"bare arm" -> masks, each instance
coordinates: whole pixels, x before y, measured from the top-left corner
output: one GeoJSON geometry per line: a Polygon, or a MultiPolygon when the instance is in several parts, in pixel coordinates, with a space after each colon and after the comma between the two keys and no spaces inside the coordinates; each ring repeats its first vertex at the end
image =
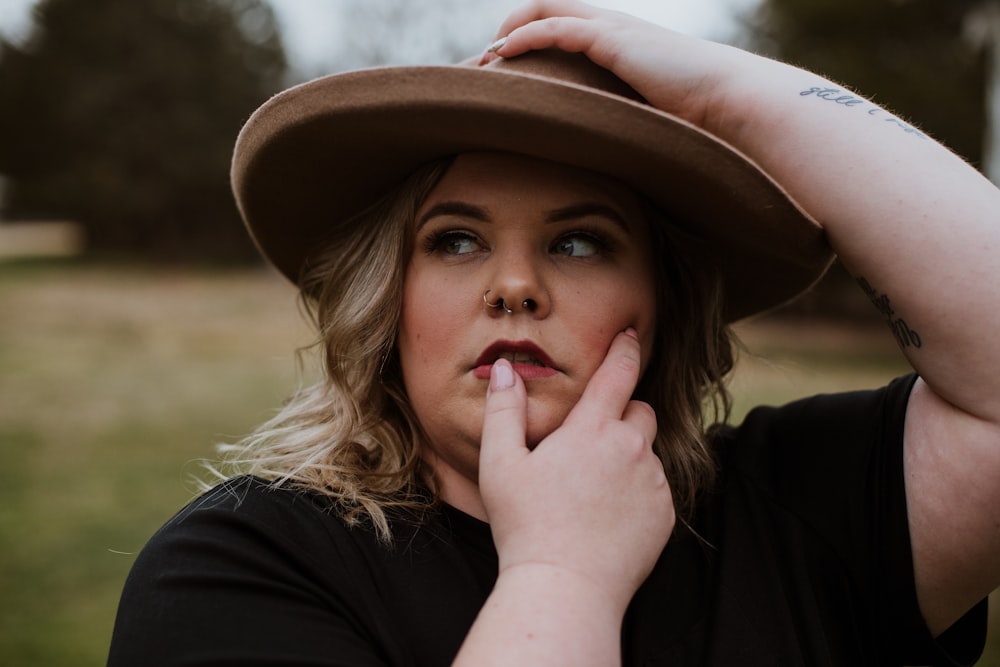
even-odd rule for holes
{"type": "Polygon", "coordinates": [[[905,435],[906,484],[918,598],[931,631],[940,633],[1000,583],[1000,365],[1000,191],[959,158],[915,128],[837,84],[808,72],[722,45],[686,37],[617,13],[599,10],[571,0],[535,2],[512,15],[499,32],[508,39],[495,53],[503,57],[552,46],[582,53],[616,73],[658,107],[697,124],[742,150],[779,181],[824,227],[835,250],[892,327],[905,355],[921,376],[909,403],[905,435]]]}

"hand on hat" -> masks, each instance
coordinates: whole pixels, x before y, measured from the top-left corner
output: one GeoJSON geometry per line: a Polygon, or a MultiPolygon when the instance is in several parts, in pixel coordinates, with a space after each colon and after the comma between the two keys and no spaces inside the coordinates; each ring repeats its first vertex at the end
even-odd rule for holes
{"type": "Polygon", "coordinates": [[[523,566],[564,569],[602,588],[622,614],[631,597],[651,569],[674,527],[674,513],[670,490],[662,465],[650,447],[657,430],[655,415],[649,405],[631,399],[639,374],[639,344],[633,332],[623,332],[614,339],[607,355],[563,425],[530,451],[525,444],[527,394],[523,382],[504,360],[495,364],[487,397],[478,481],[500,557],[500,572],[523,566]]]}
{"type": "Polygon", "coordinates": [[[622,13],[593,7],[575,0],[537,0],[513,12],[502,24],[497,35],[498,39],[483,56],[483,64],[496,57],[512,58],[532,50],[552,48],[585,54],[590,60],[614,73],[645,97],[653,106],[681,117],[714,133],[719,133],[712,120],[725,115],[714,110],[714,105],[721,100],[729,80],[748,65],[771,62],[728,46],[687,36],[622,13]]]}

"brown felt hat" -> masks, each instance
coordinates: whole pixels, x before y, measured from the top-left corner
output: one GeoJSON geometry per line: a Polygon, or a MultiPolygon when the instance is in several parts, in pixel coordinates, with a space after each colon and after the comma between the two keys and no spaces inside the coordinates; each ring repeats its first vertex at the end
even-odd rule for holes
{"type": "Polygon", "coordinates": [[[421,165],[437,158],[473,151],[506,151],[576,166],[614,177],[645,195],[663,210],[669,222],[710,247],[723,274],[729,321],[783,304],[811,286],[828,267],[833,257],[820,226],[803,212],[774,180],[738,150],[687,122],[649,106],[631,87],[580,55],[543,50],[481,66],[471,65],[374,68],[328,76],[285,90],[260,107],[244,126],[235,147],[231,179],[239,211],[261,252],[293,282],[334,231],[388,193],[421,165]]]}

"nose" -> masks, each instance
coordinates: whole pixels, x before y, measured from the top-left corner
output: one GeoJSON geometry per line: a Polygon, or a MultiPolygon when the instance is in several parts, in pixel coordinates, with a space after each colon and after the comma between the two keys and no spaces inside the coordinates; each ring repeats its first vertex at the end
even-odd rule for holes
{"type": "Polygon", "coordinates": [[[490,315],[497,317],[518,314],[526,314],[539,319],[546,317],[551,309],[551,299],[539,270],[529,258],[523,256],[513,257],[508,255],[495,257],[493,261],[494,269],[485,287],[484,300],[490,315]]]}

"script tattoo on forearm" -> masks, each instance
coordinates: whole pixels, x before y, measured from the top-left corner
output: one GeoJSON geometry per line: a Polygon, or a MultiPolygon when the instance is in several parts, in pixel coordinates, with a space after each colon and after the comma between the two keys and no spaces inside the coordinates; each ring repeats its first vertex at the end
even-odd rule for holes
{"type": "Polygon", "coordinates": [[[857,282],[879,312],[886,318],[886,322],[901,348],[913,347],[918,349],[922,347],[922,340],[918,333],[909,327],[906,322],[895,313],[888,295],[879,293],[864,277],[858,277],[857,282]]]}
{"type": "Polygon", "coordinates": [[[907,133],[926,140],[926,135],[914,127],[902,121],[879,107],[873,105],[863,98],[833,87],[822,87],[816,86],[799,92],[802,97],[815,96],[819,99],[849,108],[859,107],[867,111],[869,116],[886,116],[883,121],[895,125],[907,133]]]}

